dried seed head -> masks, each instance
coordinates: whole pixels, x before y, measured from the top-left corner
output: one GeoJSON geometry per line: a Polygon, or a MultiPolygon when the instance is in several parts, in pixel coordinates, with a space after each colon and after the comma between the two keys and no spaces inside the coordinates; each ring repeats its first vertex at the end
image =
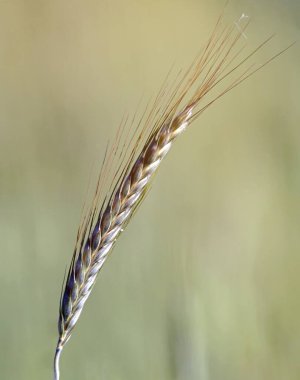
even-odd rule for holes
{"type": "Polygon", "coordinates": [[[58,361],[61,350],[68,340],[94,284],[98,274],[120,233],[124,229],[148,190],[151,177],[170,148],[174,139],[209,106],[226,93],[258,70],[255,68],[247,69],[210,100],[200,107],[207,94],[245,64],[268,40],[262,44],[245,58],[235,61],[239,55],[234,49],[245,30],[244,26],[240,29],[222,29],[219,21],[201,56],[182,77],[170,93],[170,98],[161,104],[159,100],[163,93],[168,93],[164,87],[159,94],[151,111],[145,117],[145,126],[141,121],[138,126],[142,125],[137,131],[136,139],[125,139],[125,146],[128,141],[131,148],[126,156],[127,150],[120,142],[125,124],[121,124],[117,134],[116,140],[111,149],[106,155],[94,198],[91,207],[79,228],[76,247],[61,298],[58,328],[59,332],[59,340],[56,352],[55,361],[56,380],[58,380],[58,361]],[[112,170],[115,157],[120,157],[121,162],[116,164],[117,170],[111,174],[112,180],[111,184],[107,179],[112,170]],[[108,188],[108,194],[102,192],[106,184],[108,188]],[[103,204],[99,203],[102,198],[103,204]],[[162,104],[166,104],[165,109],[162,104]]]}

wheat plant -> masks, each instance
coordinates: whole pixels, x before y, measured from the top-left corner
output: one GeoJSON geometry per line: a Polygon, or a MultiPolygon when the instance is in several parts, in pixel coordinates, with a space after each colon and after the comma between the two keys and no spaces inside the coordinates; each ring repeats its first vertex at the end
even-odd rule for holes
{"type": "Polygon", "coordinates": [[[54,379],[59,380],[59,359],[63,348],[69,339],[95,283],[99,272],[120,235],[147,193],[151,179],[177,137],[208,107],[226,93],[238,85],[277,56],[273,56],[260,65],[250,64],[249,60],[272,38],[267,39],[255,49],[248,53],[244,50],[246,43],[244,36],[250,20],[243,16],[238,21],[227,26],[223,26],[223,17],[221,16],[202,51],[187,70],[176,75],[175,79],[171,80],[172,74],[168,75],[152,105],[139,117],[135,116],[131,122],[125,119],[120,125],[113,144],[107,149],[101,172],[97,184],[95,195],[79,226],[75,248],[69,269],[65,279],[60,300],[58,328],[59,335],[54,362],[54,379]]]}

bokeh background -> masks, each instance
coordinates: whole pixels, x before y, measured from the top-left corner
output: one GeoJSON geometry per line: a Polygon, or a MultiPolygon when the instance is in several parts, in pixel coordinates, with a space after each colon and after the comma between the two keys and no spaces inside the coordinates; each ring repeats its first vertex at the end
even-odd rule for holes
{"type": "MultiPolygon", "coordinates": [[[[163,164],[148,197],[120,239],[110,259],[104,267],[71,340],[63,352],[61,365],[62,379],[142,380],[294,380],[300,378],[300,301],[300,108],[299,41],[293,48],[207,110],[177,143],[163,164]]],[[[224,5],[224,1],[184,0],[70,0],[0,0],[0,7],[0,306],[0,378],[4,380],[52,378],[52,360],[57,337],[58,304],[64,271],[69,264],[93,162],[101,162],[107,140],[113,136],[125,111],[133,114],[142,94],[146,100],[155,94],[170,67],[186,67],[203,45],[224,5]]],[[[232,23],[244,12],[253,18],[247,34],[250,49],[274,32],[278,35],[266,50],[258,54],[256,62],[263,61],[300,37],[300,4],[298,0],[230,0],[225,19],[232,23]]]]}

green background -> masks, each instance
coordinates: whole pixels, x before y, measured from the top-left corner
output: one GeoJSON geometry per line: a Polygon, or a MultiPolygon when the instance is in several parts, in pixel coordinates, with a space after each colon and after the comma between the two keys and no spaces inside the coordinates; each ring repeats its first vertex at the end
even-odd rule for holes
{"type": "MultiPolygon", "coordinates": [[[[242,1],[230,1],[225,18],[232,23],[244,12],[253,18],[246,35],[251,49],[275,31],[277,38],[252,61],[260,63],[298,38],[298,43],[285,54],[211,107],[177,142],[156,176],[151,192],[124,234],[120,237],[113,254],[104,267],[71,340],[63,352],[61,365],[62,379],[142,380],[295,380],[300,378],[300,300],[300,144],[299,69],[300,1],[242,1]]],[[[52,379],[52,360],[57,337],[58,302],[64,272],[70,261],[92,164],[101,162],[107,140],[113,136],[125,111],[133,114],[141,95],[147,100],[156,92],[170,67],[180,68],[188,65],[204,43],[224,5],[224,1],[184,0],[84,0],[8,0],[0,2],[0,305],[0,379],[52,379]]]]}

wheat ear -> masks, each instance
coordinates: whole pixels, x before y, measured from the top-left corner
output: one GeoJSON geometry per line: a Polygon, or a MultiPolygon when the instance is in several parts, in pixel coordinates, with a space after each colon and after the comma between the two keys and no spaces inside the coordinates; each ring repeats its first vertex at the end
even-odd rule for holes
{"type": "Polygon", "coordinates": [[[228,79],[235,72],[243,66],[268,40],[264,41],[259,47],[243,58],[239,58],[241,50],[237,49],[238,43],[242,38],[248,23],[238,28],[234,25],[222,28],[220,18],[203,51],[187,71],[180,78],[172,88],[167,91],[167,85],[163,86],[148,116],[141,119],[138,126],[144,123],[140,132],[133,141],[132,148],[127,157],[122,149],[121,156],[124,162],[119,165],[114,175],[107,193],[100,204],[99,198],[112,167],[112,162],[116,155],[119,136],[117,137],[115,145],[106,157],[104,168],[98,182],[95,198],[88,213],[79,228],[76,245],[70,267],[64,283],[60,302],[58,327],[59,331],[59,337],[56,350],[54,368],[54,379],[59,380],[59,357],[64,346],[67,342],[88,298],[95,283],[98,274],[118,238],[147,192],[151,178],[170,149],[174,141],[186,128],[193,121],[209,106],[221,96],[239,84],[261,67],[248,67],[241,72],[216,94],[211,99],[207,98],[207,94],[218,85],[228,79]],[[205,105],[202,100],[206,99],[205,105]]]}

